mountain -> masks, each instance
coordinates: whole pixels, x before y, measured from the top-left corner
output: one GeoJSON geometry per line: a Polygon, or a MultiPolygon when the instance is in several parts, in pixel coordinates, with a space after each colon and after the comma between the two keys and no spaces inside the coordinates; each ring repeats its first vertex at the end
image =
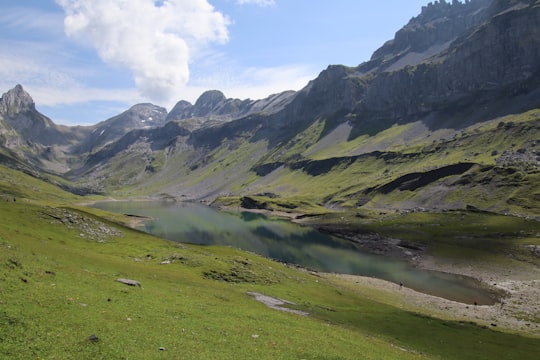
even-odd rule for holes
{"type": "MultiPolygon", "coordinates": [[[[355,67],[332,64],[302,90],[280,93],[261,100],[230,99],[218,90],[207,91],[193,104],[182,100],[169,112],[152,104],[140,104],[117,116],[91,127],[62,128],[37,112],[30,98],[18,87],[2,97],[2,133],[5,139],[23,139],[40,146],[57,146],[64,154],[52,158],[64,171],[57,172],[84,189],[121,196],[148,195],[231,203],[283,211],[306,212],[332,208],[352,208],[382,211],[422,208],[432,210],[472,207],[491,211],[540,214],[539,166],[540,88],[540,2],[533,0],[472,0],[463,2],[439,0],[428,4],[387,42],[375,51],[371,59],[355,67]]],[[[33,164],[39,168],[43,153],[35,150],[33,164]]]]}
{"type": "Polygon", "coordinates": [[[131,130],[147,128],[153,128],[163,126],[167,121],[167,113],[166,109],[149,103],[135,105],[126,111],[105,121],[93,126],[89,134],[75,150],[76,153],[90,153],[120,138],[131,130]]]}
{"type": "Polygon", "coordinates": [[[15,131],[25,140],[45,145],[64,144],[66,140],[57,126],[48,118],[37,111],[33,100],[29,94],[25,91],[21,85],[17,85],[15,88],[2,95],[0,99],[0,115],[4,121],[4,126],[12,128],[15,131]]]}
{"type": "Polygon", "coordinates": [[[356,113],[361,115],[360,120],[368,119],[408,121],[412,118],[425,118],[429,116],[435,119],[429,123],[432,127],[449,126],[460,126],[463,120],[466,124],[505,113],[513,113],[539,106],[538,87],[539,76],[538,65],[540,58],[538,47],[540,36],[538,5],[536,1],[490,1],[480,0],[462,4],[449,5],[443,1],[427,7],[421,14],[396,34],[396,38],[374,53],[373,59],[356,70],[365,75],[377,68],[378,75],[374,77],[364,98],[357,105],[356,113]],[[462,119],[460,112],[469,113],[473,108],[474,116],[467,115],[467,120],[462,119]]]}
{"type": "Polygon", "coordinates": [[[274,113],[283,109],[283,107],[289,103],[295,95],[295,91],[288,91],[272,95],[265,99],[259,100],[253,100],[247,99],[243,100],[237,99],[228,99],[220,90],[211,90],[205,92],[199,97],[194,105],[184,100],[178,102],[167,116],[167,121],[191,119],[199,119],[207,126],[211,123],[230,121],[254,114],[274,113]]]}
{"type": "Polygon", "coordinates": [[[34,101],[20,84],[2,95],[0,99],[0,144],[13,156],[39,169],[47,171],[62,172],[67,171],[71,147],[85,139],[88,133],[83,127],[70,127],[57,125],[50,119],[36,110],[34,101]]]}

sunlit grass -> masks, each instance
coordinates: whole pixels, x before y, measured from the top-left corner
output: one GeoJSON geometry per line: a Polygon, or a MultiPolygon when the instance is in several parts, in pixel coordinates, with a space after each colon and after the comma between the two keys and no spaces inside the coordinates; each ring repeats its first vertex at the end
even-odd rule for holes
{"type": "MultiPolygon", "coordinates": [[[[540,349],[537,340],[488,330],[475,325],[437,319],[412,313],[363,296],[350,288],[303,271],[232,248],[195,246],[169,242],[112,223],[122,218],[96,209],[69,206],[68,202],[81,200],[33,179],[3,170],[4,192],[11,195],[17,189],[18,201],[0,201],[0,338],[1,358],[55,358],[110,359],[120,358],[251,359],[302,358],[371,359],[408,359],[420,357],[474,359],[483,357],[532,359],[540,349]],[[309,318],[277,311],[257,302],[247,295],[251,290],[295,302],[294,307],[310,313],[309,318]],[[135,279],[141,283],[142,287],[132,287],[116,282],[117,278],[135,279]],[[484,345],[480,351],[476,345],[480,340],[484,345]],[[102,231],[102,236],[91,235],[102,231]]],[[[425,222],[426,219],[411,217],[407,222],[425,222]]],[[[489,224],[508,225],[497,220],[489,224]]],[[[395,227],[405,220],[395,219],[395,227]]]]}

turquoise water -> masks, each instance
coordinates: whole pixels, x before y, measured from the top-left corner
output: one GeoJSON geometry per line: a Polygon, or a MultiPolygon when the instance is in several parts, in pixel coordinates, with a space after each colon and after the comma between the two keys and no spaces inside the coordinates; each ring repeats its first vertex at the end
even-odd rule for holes
{"type": "Polygon", "coordinates": [[[142,226],[141,230],[170,240],[187,243],[206,245],[218,244],[231,246],[256,253],[266,257],[320,271],[368,276],[387,280],[421,292],[465,303],[493,304],[497,298],[492,293],[480,288],[480,282],[467,277],[439,272],[418,269],[403,261],[366,253],[356,247],[354,243],[321,233],[311,228],[299,226],[286,220],[248,212],[231,213],[219,211],[204,205],[192,203],[154,202],[99,202],[93,206],[113,212],[150,217],[142,226]]]}

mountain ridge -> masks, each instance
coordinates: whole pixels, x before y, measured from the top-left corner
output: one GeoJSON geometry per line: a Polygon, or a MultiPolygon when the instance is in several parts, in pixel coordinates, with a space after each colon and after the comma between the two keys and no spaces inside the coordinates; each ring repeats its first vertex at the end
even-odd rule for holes
{"type": "MultiPolygon", "coordinates": [[[[63,136],[63,143],[48,144],[36,135],[28,134],[21,135],[35,150],[23,152],[22,158],[30,159],[36,168],[57,169],[59,173],[83,187],[97,192],[125,194],[132,193],[212,200],[225,195],[241,195],[272,188],[274,193],[289,197],[306,190],[283,183],[283,179],[308,174],[307,182],[334,175],[363,160],[368,168],[377,162],[389,171],[362,190],[351,178],[351,196],[361,197],[350,203],[373,204],[377,196],[366,188],[377,189],[410,173],[427,173],[459,163],[475,163],[471,171],[501,165],[502,152],[488,157],[481,154],[460,155],[452,162],[425,138],[450,152],[448,137],[454,137],[461,146],[465,146],[464,134],[479,141],[483,136],[471,136],[470,131],[492,131],[500,136],[510,132],[517,138],[500,143],[512,159],[524,158],[533,169],[538,166],[534,141],[520,132],[524,128],[537,129],[535,114],[526,112],[540,107],[540,4],[533,0],[512,1],[473,0],[462,3],[438,1],[422,8],[422,12],[397,32],[395,38],[376,50],[371,59],[355,67],[331,65],[299,91],[275,94],[261,100],[228,99],[220,90],[210,90],[203,93],[194,104],[181,100],[169,111],[152,104],[140,104],[115,117],[90,127],[59,127],[41,117],[28,97],[20,99],[32,116],[63,136]],[[513,127],[492,128],[496,119],[516,113],[513,127]],[[430,159],[428,169],[418,163],[419,158],[430,159]],[[412,166],[408,169],[394,170],[408,162],[412,166]],[[157,121],[147,122],[155,113],[157,121]]],[[[349,204],[349,200],[341,197],[344,190],[331,186],[312,200],[323,204],[349,204]]],[[[3,131],[5,139],[22,132],[7,125],[3,131]]],[[[0,115],[9,124],[14,124],[14,118],[5,109],[0,115]]],[[[15,103],[9,95],[5,103],[15,103]]],[[[523,176],[532,176],[528,169],[523,176]]]]}

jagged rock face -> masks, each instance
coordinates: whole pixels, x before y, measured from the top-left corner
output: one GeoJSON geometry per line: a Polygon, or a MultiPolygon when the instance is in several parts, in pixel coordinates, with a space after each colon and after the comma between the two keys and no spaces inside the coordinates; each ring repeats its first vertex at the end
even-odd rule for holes
{"type": "Polygon", "coordinates": [[[64,145],[68,143],[68,140],[63,132],[48,118],[37,111],[33,100],[29,94],[25,91],[21,85],[17,86],[4,94],[0,100],[0,115],[4,120],[10,126],[21,136],[27,141],[47,146],[58,145],[64,145]]]}
{"type": "Polygon", "coordinates": [[[208,119],[222,121],[229,121],[243,115],[248,112],[254,101],[249,100],[227,99],[221,91],[215,90],[211,90],[203,93],[192,106],[188,101],[179,101],[168,116],[168,121],[188,119],[191,118],[208,119]]]}
{"type": "Polygon", "coordinates": [[[271,95],[263,100],[252,100],[248,99],[242,100],[238,99],[226,98],[222,92],[216,90],[212,90],[203,93],[198,99],[194,105],[184,100],[178,102],[167,117],[167,121],[182,120],[195,118],[212,123],[230,121],[254,114],[270,114],[279,112],[290,103],[296,94],[294,91],[286,91],[282,93],[271,95]]]}
{"type": "Polygon", "coordinates": [[[182,100],[177,103],[176,104],[167,116],[167,122],[169,121],[185,119],[190,117],[191,115],[191,109],[193,106],[190,102],[183,100],[182,100]]]}
{"type": "Polygon", "coordinates": [[[226,100],[225,96],[221,91],[215,90],[210,90],[212,91],[207,91],[202,94],[197,100],[192,110],[193,116],[196,117],[203,117],[208,115],[222,102],[226,100]]]}
{"type": "Polygon", "coordinates": [[[478,0],[468,1],[464,3],[454,0],[452,4],[443,1],[432,3],[423,7],[420,15],[414,18],[405,26],[395,34],[395,38],[386,43],[374,53],[371,60],[385,61],[384,68],[387,72],[398,70],[408,65],[415,65],[447,48],[453,41],[470,29],[480,24],[487,19],[489,12],[489,6],[492,0],[478,0]]]}
{"type": "MultiPolygon", "coordinates": [[[[336,126],[345,121],[351,121],[354,125],[353,137],[361,133],[372,134],[398,123],[410,122],[424,118],[435,112],[443,112],[449,119],[445,126],[459,126],[449,113],[468,112],[471,108],[490,107],[487,103],[498,104],[500,100],[506,98],[506,104],[500,103],[488,116],[495,115],[503,109],[520,111],[540,105],[540,101],[534,102],[535,97],[514,99],[508,94],[519,92],[530,93],[538,88],[539,40],[538,32],[540,27],[539,7],[534,0],[510,1],[474,0],[462,2],[455,0],[451,3],[439,0],[423,8],[421,14],[414,18],[389,41],[374,53],[371,60],[354,68],[337,65],[330,66],[297,95],[291,105],[285,109],[283,114],[275,116],[274,127],[279,128],[287,124],[307,122],[322,118],[336,126]]],[[[473,116],[466,121],[477,121],[473,116]]]]}
{"type": "Polygon", "coordinates": [[[165,108],[151,104],[146,103],[144,104],[139,104],[135,105],[129,109],[123,118],[117,120],[122,122],[124,126],[129,127],[156,127],[164,125],[167,116],[167,112],[165,108]]]}
{"type": "Polygon", "coordinates": [[[88,160],[84,166],[76,171],[72,172],[71,176],[84,172],[101,161],[105,161],[113,157],[120,152],[125,150],[137,142],[145,142],[152,150],[163,150],[169,143],[174,141],[177,136],[188,136],[190,132],[175,122],[169,122],[162,127],[158,127],[149,129],[137,129],[129,132],[116,141],[112,142],[89,156],[88,160]]]}
{"type": "MultiPolygon", "coordinates": [[[[540,39],[540,6],[535,5],[535,1],[523,1],[502,9],[500,2],[491,2],[488,8],[480,7],[476,14],[482,18],[487,14],[489,19],[475,27],[467,30],[448,45],[448,48],[414,66],[406,66],[397,70],[379,70],[370,83],[364,97],[360,99],[355,112],[357,116],[357,127],[362,127],[361,122],[386,120],[388,125],[420,119],[435,112],[447,114],[458,112],[473,112],[483,108],[490,111],[489,115],[502,115],[506,111],[521,111],[540,105],[539,97],[523,96],[539,89],[540,39]]],[[[370,64],[360,66],[359,70],[366,70],[370,64]]],[[[470,4],[483,4],[484,0],[478,0],[470,4]]],[[[461,4],[457,7],[462,7],[467,5],[461,4]]]]}
{"type": "Polygon", "coordinates": [[[12,118],[24,111],[35,111],[35,105],[33,100],[29,94],[25,91],[21,85],[17,85],[2,96],[0,99],[0,112],[3,116],[8,118],[12,118]]]}
{"type": "Polygon", "coordinates": [[[77,148],[77,152],[82,153],[94,151],[111,142],[119,139],[130,131],[143,128],[154,128],[162,126],[166,123],[167,115],[166,109],[149,103],[135,105],[123,113],[96,125],[86,140],[77,148]]]}
{"type": "Polygon", "coordinates": [[[302,90],[291,106],[292,110],[287,116],[286,122],[291,121],[290,119],[316,119],[320,117],[326,117],[330,120],[337,116],[339,118],[353,110],[359,98],[361,98],[365,92],[364,81],[354,76],[355,69],[346,67],[341,65],[331,65],[327,69],[320,73],[318,77],[309,83],[307,87],[302,90]]]}

